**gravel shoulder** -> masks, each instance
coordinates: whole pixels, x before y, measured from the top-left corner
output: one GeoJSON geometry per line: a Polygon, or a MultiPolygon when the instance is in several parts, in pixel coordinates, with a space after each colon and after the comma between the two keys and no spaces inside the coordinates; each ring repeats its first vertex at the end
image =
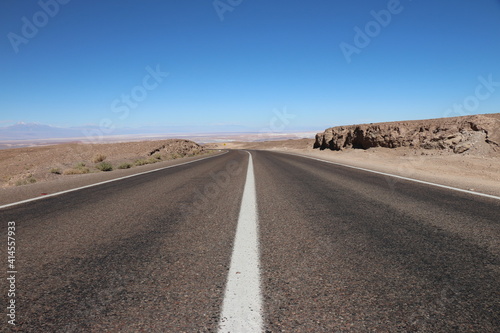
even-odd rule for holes
{"type": "Polygon", "coordinates": [[[368,150],[355,150],[347,152],[320,151],[316,150],[307,151],[291,149],[286,151],[322,159],[334,162],[373,170],[459,188],[488,194],[500,196],[500,157],[489,157],[446,155],[424,155],[420,152],[404,148],[395,152],[382,147],[368,150]]]}
{"type": "Polygon", "coordinates": [[[457,154],[441,151],[423,149],[403,148],[388,148],[350,149],[342,151],[321,150],[313,148],[314,140],[308,139],[294,140],[259,142],[236,142],[221,144],[216,148],[239,149],[251,149],[277,151],[309,156],[334,162],[373,170],[464,189],[500,196],[500,154],[476,152],[457,154]]]}

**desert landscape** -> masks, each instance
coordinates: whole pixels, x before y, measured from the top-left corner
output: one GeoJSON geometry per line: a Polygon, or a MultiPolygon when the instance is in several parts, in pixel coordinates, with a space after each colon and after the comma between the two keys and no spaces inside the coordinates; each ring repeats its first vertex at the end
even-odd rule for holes
{"type": "Polygon", "coordinates": [[[392,1],[138,1],[42,1],[0,1],[3,93],[0,103],[0,199],[3,276],[0,283],[4,317],[0,332],[399,332],[500,332],[500,43],[500,1],[392,1]]]}
{"type": "MultiPolygon", "coordinates": [[[[398,122],[332,127],[316,135],[316,139],[294,139],[262,141],[259,135],[245,137],[240,135],[235,139],[248,141],[229,141],[202,145],[186,139],[176,139],[96,144],[66,143],[42,146],[0,150],[0,166],[2,171],[0,182],[2,189],[75,177],[79,175],[113,170],[134,168],[138,166],[187,157],[209,154],[218,149],[250,149],[279,151],[310,156],[335,162],[399,175],[496,195],[500,195],[500,114],[481,115],[416,121],[398,122]]],[[[230,140],[230,135],[223,138],[230,140]]]]}
{"type": "Polygon", "coordinates": [[[116,143],[91,144],[79,143],[64,143],[52,145],[0,150],[0,165],[2,171],[0,181],[1,188],[19,186],[59,179],[64,177],[103,172],[107,172],[119,169],[128,169],[149,164],[153,164],[163,161],[174,160],[180,158],[209,154],[206,149],[193,141],[181,139],[162,140],[116,143]]]}
{"type": "Polygon", "coordinates": [[[290,140],[266,142],[234,142],[216,145],[217,148],[274,150],[306,155],[339,163],[398,175],[489,194],[500,195],[500,114],[493,114],[415,121],[382,123],[333,127],[317,134],[315,139],[290,140]]]}

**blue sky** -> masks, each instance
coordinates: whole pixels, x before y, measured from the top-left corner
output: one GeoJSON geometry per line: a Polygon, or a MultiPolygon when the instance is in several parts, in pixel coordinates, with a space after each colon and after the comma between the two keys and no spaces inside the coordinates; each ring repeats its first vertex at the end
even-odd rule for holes
{"type": "Polygon", "coordinates": [[[283,0],[140,0],[102,1],[58,0],[24,1],[6,0],[0,2],[0,95],[0,127],[21,121],[42,123],[61,127],[107,124],[117,127],[166,126],[206,126],[211,129],[223,129],[233,125],[255,130],[268,127],[278,111],[292,115],[283,130],[319,130],[336,125],[384,121],[432,118],[457,115],[500,112],[500,1],[496,0],[414,0],[386,1],[364,0],[319,0],[305,1],[283,0]],[[156,81],[149,72],[158,70],[162,73],[156,81]],[[345,45],[357,49],[346,57],[345,45]],[[357,36],[360,29],[365,37],[357,36]]]}

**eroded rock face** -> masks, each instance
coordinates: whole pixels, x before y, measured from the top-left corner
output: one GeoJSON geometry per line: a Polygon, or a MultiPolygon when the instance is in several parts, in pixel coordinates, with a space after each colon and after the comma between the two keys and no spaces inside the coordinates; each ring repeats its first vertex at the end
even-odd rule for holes
{"type": "Polygon", "coordinates": [[[174,139],[164,140],[164,143],[148,153],[149,156],[159,152],[175,153],[183,156],[199,154],[199,153],[204,151],[204,148],[195,142],[188,140],[174,139]]]}
{"type": "Polygon", "coordinates": [[[495,147],[500,147],[500,114],[481,115],[413,121],[370,124],[334,127],[326,129],[323,133],[317,133],[314,148],[340,150],[354,148],[367,149],[373,147],[384,147],[388,148],[407,147],[430,149],[443,149],[450,150],[456,153],[462,153],[468,150],[477,142],[485,142],[495,147]]]}

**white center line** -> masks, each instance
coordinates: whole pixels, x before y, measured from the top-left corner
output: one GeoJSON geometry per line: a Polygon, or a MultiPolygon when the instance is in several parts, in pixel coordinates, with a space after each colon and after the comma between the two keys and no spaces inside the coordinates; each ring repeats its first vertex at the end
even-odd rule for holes
{"type": "Polygon", "coordinates": [[[223,303],[218,332],[223,333],[229,332],[233,333],[246,332],[262,332],[263,325],[262,312],[262,300],[260,283],[258,225],[256,195],[252,156],[249,152],[249,157],[246,181],[243,194],[239,217],[225,293],[223,303]]]}

